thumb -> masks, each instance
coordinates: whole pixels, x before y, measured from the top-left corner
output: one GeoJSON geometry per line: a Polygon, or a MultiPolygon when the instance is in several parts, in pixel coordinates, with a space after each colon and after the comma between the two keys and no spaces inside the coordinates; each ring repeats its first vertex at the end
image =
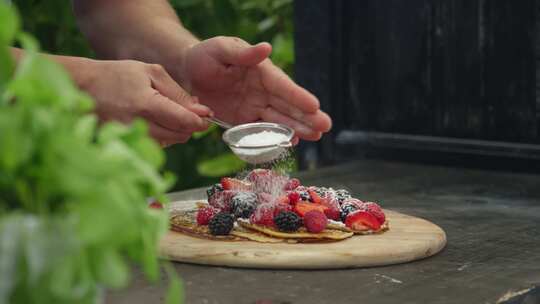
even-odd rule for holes
{"type": "Polygon", "coordinates": [[[245,67],[256,65],[260,63],[270,55],[272,48],[270,44],[266,42],[263,42],[252,46],[243,40],[235,37],[217,37],[215,45],[209,46],[209,53],[220,62],[224,64],[230,65],[247,66],[245,67]]]}

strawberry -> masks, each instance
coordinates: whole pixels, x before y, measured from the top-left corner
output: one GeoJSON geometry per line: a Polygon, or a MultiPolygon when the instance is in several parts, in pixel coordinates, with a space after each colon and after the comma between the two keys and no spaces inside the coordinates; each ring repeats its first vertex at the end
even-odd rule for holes
{"type": "Polygon", "coordinates": [[[208,225],[208,224],[213,217],[220,211],[210,206],[203,208],[199,209],[197,213],[196,220],[198,225],[208,225]]]}
{"type": "Polygon", "coordinates": [[[225,190],[223,191],[214,193],[208,200],[209,205],[221,211],[226,212],[230,212],[231,210],[231,204],[232,198],[236,193],[237,195],[237,191],[231,190],[225,190]]]}
{"type": "Polygon", "coordinates": [[[297,187],[301,185],[299,179],[295,178],[291,178],[290,181],[289,179],[285,185],[285,189],[283,190],[290,191],[296,189],[297,187]]]}
{"type": "Polygon", "coordinates": [[[265,169],[256,169],[251,171],[246,178],[251,184],[254,191],[260,193],[264,192],[267,193],[275,193],[281,190],[288,179],[284,176],[279,174],[274,171],[269,170],[265,169]]]}
{"type": "Polygon", "coordinates": [[[362,210],[358,210],[347,215],[345,223],[346,226],[353,230],[361,231],[366,230],[377,230],[380,228],[381,224],[375,216],[368,212],[362,210]]]}
{"type": "Polygon", "coordinates": [[[329,207],[323,206],[325,205],[311,203],[303,201],[300,201],[294,205],[294,212],[296,212],[299,216],[304,217],[306,213],[313,210],[317,210],[323,213],[329,207]]]}
{"type": "Polygon", "coordinates": [[[163,209],[163,205],[158,201],[155,201],[151,202],[148,206],[150,207],[148,208],[159,209],[163,209]]]}
{"type": "Polygon", "coordinates": [[[373,202],[365,202],[364,204],[363,202],[361,209],[366,211],[370,213],[377,218],[377,219],[381,225],[385,222],[385,215],[384,213],[379,205],[373,202]]]}
{"type": "Polygon", "coordinates": [[[300,201],[300,194],[298,192],[292,191],[288,193],[288,195],[289,203],[293,205],[300,201]]]}
{"type": "Polygon", "coordinates": [[[271,205],[267,204],[262,204],[264,205],[260,205],[250,217],[250,223],[265,226],[274,227],[275,224],[273,219],[274,217],[274,209],[271,205]]]}
{"type": "Polygon", "coordinates": [[[251,184],[247,182],[233,178],[225,177],[223,177],[220,182],[223,189],[226,190],[248,191],[251,190],[251,184]]]}
{"type": "Polygon", "coordinates": [[[316,204],[320,204],[321,202],[321,198],[313,189],[309,189],[307,190],[310,196],[312,202],[316,204]]]}
{"type": "Polygon", "coordinates": [[[318,210],[312,210],[308,212],[307,212],[304,217],[304,225],[309,232],[314,233],[318,233],[322,231],[326,228],[328,219],[324,213],[318,210]]]}

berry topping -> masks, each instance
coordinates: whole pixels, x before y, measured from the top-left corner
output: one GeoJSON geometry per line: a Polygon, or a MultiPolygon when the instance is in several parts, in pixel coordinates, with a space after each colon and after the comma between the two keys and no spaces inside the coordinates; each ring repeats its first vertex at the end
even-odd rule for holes
{"type": "Polygon", "coordinates": [[[295,204],[300,201],[301,198],[299,193],[294,191],[292,191],[288,193],[288,195],[289,203],[294,205],[295,204]]]}
{"type": "Polygon", "coordinates": [[[351,195],[347,190],[343,189],[339,189],[335,191],[335,195],[339,202],[341,203],[345,201],[346,199],[350,199],[351,197],[351,195]]]}
{"type": "Polygon", "coordinates": [[[281,175],[274,171],[265,169],[255,169],[248,174],[247,179],[252,185],[253,190],[258,193],[272,193],[272,194],[281,192],[288,180],[286,176],[281,175]]]}
{"type": "Polygon", "coordinates": [[[312,210],[318,210],[323,213],[329,207],[323,206],[325,205],[311,203],[303,201],[297,203],[294,207],[294,212],[296,212],[299,216],[304,217],[306,213],[312,210]]]}
{"type": "Polygon", "coordinates": [[[275,216],[274,221],[275,224],[280,231],[289,232],[293,232],[298,230],[302,224],[302,220],[296,213],[288,211],[284,212],[283,211],[281,212],[275,216]]]}
{"type": "Polygon", "coordinates": [[[247,191],[251,190],[251,184],[238,179],[226,177],[221,178],[221,185],[224,190],[232,190],[243,191],[247,191]]]}
{"type": "Polygon", "coordinates": [[[218,213],[211,219],[208,225],[209,225],[209,230],[212,235],[228,235],[233,228],[234,224],[234,219],[232,215],[227,213],[218,213]]]}
{"type": "Polygon", "coordinates": [[[163,205],[158,201],[154,201],[149,204],[150,209],[151,208],[156,209],[163,209],[163,205]]]}
{"type": "Polygon", "coordinates": [[[362,204],[361,209],[366,211],[370,213],[377,218],[377,219],[381,225],[385,222],[385,215],[380,206],[377,204],[373,202],[366,202],[362,204]]]}
{"type": "Polygon", "coordinates": [[[274,220],[273,222],[274,214],[274,207],[269,204],[260,204],[250,218],[250,223],[265,226],[273,227],[274,225],[274,220]]]}
{"type": "Polygon", "coordinates": [[[321,202],[321,197],[315,190],[311,189],[309,189],[308,192],[310,196],[312,202],[316,204],[320,204],[321,202]]]}
{"type": "Polygon", "coordinates": [[[368,230],[372,229],[373,230],[377,230],[380,228],[381,224],[374,215],[366,211],[359,210],[349,214],[346,218],[345,225],[351,229],[359,231],[368,230]]]}
{"type": "Polygon", "coordinates": [[[198,225],[208,225],[208,224],[213,217],[220,211],[210,206],[207,207],[201,208],[200,208],[197,213],[196,220],[198,225]]]}
{"type": "Polygon", "coordinates": [[[341,212],[339,209],[335,208],[329,208],[325,210],[324,209],[324,214],[325,214],[327,218],[336,221],[340,221],[341,217],[341,212]]]}
{"type": "Polygon", "coordinates": [[[252,192],[238,192],[232,197],[231,202],[231,211],[235,217],[240,218],[249,218],[256,208],[257,202],[257,195],[252,192]]]}
{"type": "Polygon", "coordinates": [[[304,224],[306,228],[309,232],[316,233],[318,233],[322,231],[326,228],[327,224],[327,220],[328,220],[326,215],[318,210],[313,210],[308,212],[307,212],[304,217],[304,224]]]}
{"type": "Polygon", "coordinates": [[[227,213],[231,211],[231,202],[232,198],[237,192],[238,191],[228,190],[222,190],[224,191],[214,193],[208,200],[209,205],[227,213]]]}
{"type": "Polygon", "coordinates": [[[300,187],[300,181],[296,178],[291,178],[285,185],[285,189],[284,190],[288,191],[295,190],[299,185],[300,187]]]}
{"type": "Polygon", "coordinates": [[[353,212],[358,210],[358,206],[357,206],[354,204],[345,204],[345,203],[341,205],[340,210],[340,218],[342,222],[345,222],[347,215],[353,212]]]}
{"type": "Polygon", "coordinates": [[[281,212],[291,212],[293,211],[293,207],[289,204],[279,203],[274,206],[274,216],[275,216],[281,212]]]}
{"type": "Polygon", "coordinates": [[[219,183],[212,185],[211,187],[206,190],[207,196],[209,198],[215,194],[216,192],[220,192],[224,190],[221,184],[219,183]]]}

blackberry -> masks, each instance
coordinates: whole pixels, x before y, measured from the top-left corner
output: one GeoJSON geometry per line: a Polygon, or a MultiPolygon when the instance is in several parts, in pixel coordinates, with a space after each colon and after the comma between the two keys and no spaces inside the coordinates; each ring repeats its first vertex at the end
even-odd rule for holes
{"type": "Polygon", "coordinates": [[[296,213],[289,211],[283,211],[274,217],[274,222],[280,231],[289,232],[293,232],[298,230],[302,224],[302,220],[296,213]]]}
{"type": "Polygon", "coordinates": [[[340,217],[342,222],[345,222],[345,220],[348,214],[355,211],[359,209],[355,204],[345,203],[341,205],[340,210],[340,217]]]}
{"type": "Polygon", "coordinates": [[[220,192],[224,190],[221,184],[220,183],[216,183],[206,190],[207,196],[209,198],[215,194],[216,192],[220,192]]]}
{"type": "Polygon", "coordinates": [[[257,195],[252,192],[239,192],[232,198],[231,203],[231,208],[232,212],[236,218],[249,218],[256,208],[257,202],[257,195]]]}
{"type": "Polygon", "coordinates": [[[344,202],[345,200],[350,198],[352,197],[348,190],[342,189],[340,189],[335,191],[335,195],[337,199],[340,204],[344,202]]]}
{"type": "Polygon", "coordinates": [[[312,201],[311,198],[311,197],[307,191],[296,191],[300,196],[300,200],[305,201],[312,201]]]}
{"type": "Polygon", "coordinates": [[[227,213],[219,213],[213,217],[210,221],[208,225],[210,233],[213,235],[228,235],[232,229],[234,225],[234,219],[232,215],[227,213]]]}
{"type": "Polygon", "coordinates": [[[325,187],[312,187],[312,191],[313,190],[321,197],[326,197],[327,193],[329,189],[325,187]]]}

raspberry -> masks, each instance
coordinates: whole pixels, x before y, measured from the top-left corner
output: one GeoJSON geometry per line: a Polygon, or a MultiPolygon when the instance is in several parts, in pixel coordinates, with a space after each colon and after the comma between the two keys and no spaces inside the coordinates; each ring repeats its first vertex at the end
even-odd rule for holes
{"type": "Polygon", "coordinates": [[[265,226],[273,227],[274,225],[273,216],[274,218],[274,208],[269,204],[261,204],[250,217],[250,223],[265,226]]]}
{"type": "Polygon", "coordinates": [[[209,225],[209,229],[211,234],[214,235],[228,235],[233,228],[234,224],[234,219],[232,215],[227,213],[218,213],[211,219],[208,225],[209,225]]]}
{"type": "Polygon", "coordinates": [[[274,222],[279,230],[281,231],[288,232],[293,232],[298,230],[302,224],[302,220],[301,219],[296,213],[288,211],[283,211],[278,214],[274,217],[274,222]]]}
{"type": "Polygon", "coordinates": [[[341,212],[339,209],[335,208],[329,208],[324,211],[324,213],[328,219],[334,220],[335,221],[339,221],[341,218],[341,212]]]}
{"type": "Polygon", "coordinates": [[[163,209],[163,205],[158,201],[155,201],[151,202],[148,206],[150,207],[148,208],[157,209],[163,209]]]}
{"type": "Polygon", "coordinates": [[[231,202],[232,198],[237,192],[238,191],[230,190],[225,190],[223,191],[214,193],[208,200],[208,202],[211,206],[216,208],[224,212],[230,212],[231,210],[231,202]]]}
{"type": "Polygon", "coordinates": [[[248,218],[255,210],[257,202],[257,195],[252,192],[239,192],[233,196],[231,200],[231,210],[235,217],[240,218],[248,218]]]}
{"type": "Polygon", "coordinates": [[[300,181],[296,178],[292,178],[285,184],[285,188],[284,190],[288,191],[296,189],[299,185],[300,187],[300,181]]]}
{"type": "Polygon", "coordinates": [[[322,231],[326,228],[327,224],[327,218],[325,214],[317,210],[313,210],[308,212],[307,212],[304,217],[304,225],[309,232],[314,233],[318,233],[322,231]]]}
{"type": "Polygon", "coordinates": [[[295,204],[300,201],[301,198],[299,193],[294,191],[292,191],[288,193],[289,203],[294,205],[295,204]]]}
{"type": "Polygon", "coordinates": [[[385,222],[385,215],[380,206],[377,204],[373,202],[365,202],[364,204],[363,202],[361,209],[367,211],[367,212],[372,214],[378,220],[381,225],[385,222]]]}
{"type": "Polygon", "coordinates": [[[213,217],[220,211],[210,206],[203,208],[199,209],[197,213],[196,220],[198,225],[208,225],[208,224],[213,217]]]}

